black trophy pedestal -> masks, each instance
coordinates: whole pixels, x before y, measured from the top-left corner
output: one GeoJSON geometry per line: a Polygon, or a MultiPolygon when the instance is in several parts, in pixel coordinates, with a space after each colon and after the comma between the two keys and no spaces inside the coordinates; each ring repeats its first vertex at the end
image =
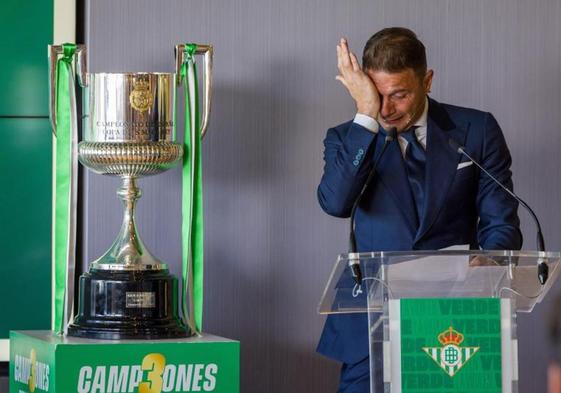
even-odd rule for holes
{"type": "Polygon", "coordinates": [[[177,295],[178,291],[176,278],[169,274],[167,270],[157,271],[92,271],[84,274],[80,277],[78,314],[68,329],[68,335],[78,337],[101,339],[157,339],[187,337],[193,335],[183,324],[178,315],[177,295]]]}

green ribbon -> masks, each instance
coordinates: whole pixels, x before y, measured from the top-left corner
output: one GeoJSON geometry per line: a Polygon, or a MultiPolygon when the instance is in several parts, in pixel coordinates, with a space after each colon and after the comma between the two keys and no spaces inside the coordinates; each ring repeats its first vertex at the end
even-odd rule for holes
{"type": "Polygon", "coordinates": [[[197,74],[195,60],[196,44],[185,44],[184,60],[180,70],[180,81],[184,81],[185,103],[185,125],[182,182],[182,280],[183,288],[182,307],[184,316],[191,328],[195,327],[196,331],[202,331],[203,289],[203,262],[204,252],[203,239],[204,235],[203,216],[202,176],[201,133],[198,97],[197,74]],[[192,287],[192,297],[189,295],[192,287]]]}
{"type": "Polygon", "coordinates": [[[72,185],[71,178],[73,158],[72,149],[72,140],[77,137],[72,116],[72,99],[74,95],[74,79],[72,71],[72,63],[76,48],[76,44],[63,44],[63,56],[56,63],[56,84],[55,88],[56,100],[55,106],[56,120],[56,132],[53,136],[53,155],[54,159],[53,184],[53,248],[52,255],[54,296],[53,300],[52,329],[59,333],[63,331],[64,312],[65,306],[66,286],[70,248],[70,241],[72,237],[70,231],[72,216],[71,209],[73,209],[71,199],[72,185]]]}

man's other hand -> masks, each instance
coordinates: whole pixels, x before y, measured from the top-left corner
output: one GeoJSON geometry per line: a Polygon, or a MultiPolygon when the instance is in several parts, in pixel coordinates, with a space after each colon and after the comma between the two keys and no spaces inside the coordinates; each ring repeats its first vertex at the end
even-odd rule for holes
{"type": "Polygon", "coordinates": [[[378,92],[374,84],[368,75],[362,70],[354,53],[349,51],[346,39],[342,38],[337,46],[337,63],[340,74],[335,78],[345,86],[356,103],[358,112],[371,117],[377,119],[380,108],[380,100],[378,92]]]}
{"type": "Polygon", "coordinates": [[[481,266],[501,266],[498,262],[490,258],[485,257],[480,255],[475,257],[470,260],[469,265],[470,267],[481,266]]]}

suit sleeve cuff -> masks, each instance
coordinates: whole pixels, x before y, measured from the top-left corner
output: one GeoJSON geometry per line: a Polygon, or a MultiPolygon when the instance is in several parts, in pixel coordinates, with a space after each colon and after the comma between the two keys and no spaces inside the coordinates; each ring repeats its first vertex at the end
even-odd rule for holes
{"type": "Polygon", "coordinates": [[[354,123],[358,124],[370,131],[370,132],[377,133],[379,129],[379,126],[376,120],[370,116],[359,113],[357,113],[354,119],[354,123]]]}
{"type": "Polygon", "coordinates": [[[378,134],[371,131],[359,124],[352,121],[350,127],[346,136],[343,140],[344,156],[349,158],[351,164],[352,162],[351,172],[357,172],[361,167],[369,147],[378,134]]]}

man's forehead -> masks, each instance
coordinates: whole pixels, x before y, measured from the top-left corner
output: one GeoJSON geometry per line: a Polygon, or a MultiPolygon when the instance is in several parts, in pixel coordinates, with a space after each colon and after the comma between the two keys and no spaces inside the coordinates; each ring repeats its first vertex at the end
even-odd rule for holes
{"type": "Polygon", "coordinates": [[[419,79],[413,69],[408,68],[402,71],[396,72],[391,72],[379,70],[367,70],[367,73],[379,89],[383,89],[385,93],[391,94],[400,90],[406,90],[418,86],[419,79]]]}

